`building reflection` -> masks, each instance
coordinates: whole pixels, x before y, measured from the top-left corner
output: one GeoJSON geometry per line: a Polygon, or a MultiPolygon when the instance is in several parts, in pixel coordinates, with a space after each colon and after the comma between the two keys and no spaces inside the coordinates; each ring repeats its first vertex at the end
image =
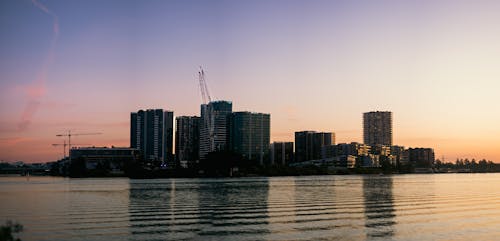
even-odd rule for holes
{"type": "Polygon", "coordinates": [[[208,179],[204,181],[199,193],[200,199],[200,207],[203,220],[208,223],[199,234],[201,240],[207,240],[211,239],[216,240],[222,239],[231,240],[235,240],[247,236],[259,239],[268,233],[268,213],[267,209],[269,185],[268,178],[250,178],[248,179],[208,179]]]}
{"type": "Polygon", "coordinates": [[[200,213],[198,209],[199,205],[199,183],[196,181],[187,181],[171,179],[158,180],[130,180],[129,205],[129,210],[130,232],[135,240],[173,240],[194,238],[197,231],[202,230],[197,226],[191,225],[200,223],[199,217],[200,213]]]}
{"type": "Polygon", "coordinates": [[[130,232],[135,240],[217,240],[221,239],[232,240],[246,236],[260,238],[268,233],[268,225],[267,204],[269,185],[267,178],[258,178],[245,181],[238,179],[174,179],[152,180],[130,180],[130,206],[129,204],[130,232]]]}
{"type": "Polygon", "coordinates": [[[393,182],[392,177],[363,176],[363,190],[365,209],[365,215],[366,219],[365,223],[367,239],[378,238],[382,238],[385,240],[390,239],[394,234],[395,217],[396,217],[395,213],[392,189],[393,189],[393,182]]]}

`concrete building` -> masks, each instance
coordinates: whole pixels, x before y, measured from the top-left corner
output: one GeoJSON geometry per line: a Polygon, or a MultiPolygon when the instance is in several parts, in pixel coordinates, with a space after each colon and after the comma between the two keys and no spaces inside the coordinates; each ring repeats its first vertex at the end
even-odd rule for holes
{"type": "Polygon", "coordinates": [[[322,147],[335,144],[335,134],[332,132],[326,132],[304,131],[299,132],[295,132],[295,157],[294,161],[301,162],[310,160],[321,159],[322,147]]]}
{"type": "Polygon", "coordinates": [[[168,168],[175,168],[175,162],[173,156],[173,112],[169,111],[164,111],[161,109],[149,109],[145,111],[141,110],[131,113],[130,144],[131,148],[136,148],[140,150],[143,156],[146,161],[158,161],[168,168]]]}
{"type": "Polygon", "coordinates": [[[380,167],[380,156],[378,155],[370,154],[368,155],[359,157],[361,167],[370,168],[376,167],[380,167]]]}
{"type": "Polygon", "coordinates": [[[207,154],[214,151],[223,150],[227,149],[228,143],[228,120],[229,116],[232,112],[232,103],[229,101],[213,101],[209,103],[201,105],[200,132],[200,140],[199,155],[200,159],[205,159],[207,154]]]}
{"type": "Polygon", "coordinates": [[[391,154],[391,146],[381,145],[373,145],[375,146],[371,146],[371,150],[370,153],[373,154],[383,156],[390,156],[391,154]]]}
{"type": "Polygon", "coordinates": [[[82,160],[85,164],[85,168],[88,170],[94,170],[100,168],[109,172],[109,174],[124,174],[124,166],[135,161],[139,158],[140,154],[140,150],[135,148],[121,147],[113,147],[109,148],[105,147],[83,147],[81,148],[72,148],[70,151],[71,160],[74,161],[82,160]]]}
{"type": "Polygon", "coordinates": [[[270,147],[271,163],[273,165],[288,165],[288,164],[293,162],[293,142],[273,142],[270,147]]]}
{"type": "Polygon", "coordinates": [[[409,153],[407,149],[406,149],[402,146],[391,146],[391,156],[392,154],[395,158],[396,164],[398,166],[403,165],[407,165],[409,161],[409,153]]]}
{"type": "Polygon", "coordinates": [[[270,141],[270,114],[243,112],[234,112],[230,114],[229,121],[229,149],[234,152],[241,154],[245,158],[249,160],[257,160],[260,165],[264,164],[265,157],[268,156],[270,141]]]}
{"type": "Polygon", "coordinates": [[[415,167],[420,168],[432,168],[434,164],[435,158],[434,150],[431,148],[409,148],[408,150],[409,156],[409,160],[415,167]]]}
{"type": "Polygon", "coordinates": [[[200,128],[200,117],[194,116],[180,116],[176,118],[176,126],[175,145],[176,161],[181,167],[185,168],[194,167],[199,159],[199,142],[200,136],[199,132],[200,128]]]}
{"type": "Polygon", "coordinates": [[[371,146],[380,145],[392,146],[392,112],[386,111],[377,111],[375,112],[368,112],[363,114],[363,131],[364,143],[371,146]]]}
{"type": "Polygon", "coordinates": [[[322,149],[322,158],[326,158],[338,156],[342,155],[361,156],[365,156],[369,154],[370,154],[371,147],[367,145],[355,142],[350,142],[352,143],[343,143],[335,145],[324,146],[322,149]]]}

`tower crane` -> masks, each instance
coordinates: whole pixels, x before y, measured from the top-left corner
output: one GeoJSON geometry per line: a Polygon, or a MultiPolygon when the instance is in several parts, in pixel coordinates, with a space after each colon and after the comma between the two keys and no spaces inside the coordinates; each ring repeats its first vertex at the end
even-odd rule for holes
{"type": "MultiPolygon", "coordinates": [[[[71,130],[67,130],[69,131],[65,134],[58,134],[55,136],[60,137],[68,137],[68,149],[70,152],[72,144],[71,143],[71,136],[89,135],[99,135],[103,133],[97,133],[99,132],[93,133],[71,133],[71,130]]],[[[69,152],[69,160],[71,163],[71,156],[69,152]]]]}
{"type": "Polygon", "coordinates": [[[205,80],[205,74],[203,69],[200,65],[200,70],[198,73],[200,89],[202,97],[202,100],[203,104],[207,104],[212,101],[209,92],[208,87],[205,80]],[[208,103],[207,101],[208,99],[208,103]]]}
{"type": "Polygon", "coordinates": [[[200,65],[200,69],[198,73],[198,77],[202,99],[202,107],[204,108],[204,112],[205,114],[203,120],[202,120],[208,131],[209,143],[209,150],[212,150],[212,148],[214,144],[213,123],[212,119],[213,115],[210,108],[208,108],[208,104],[212,101],[205,78],[205,74],[203,69],[200,65]]]}
{"type": "MultiPolygon", "coordinates": [[[[67,142],[66,144],[66,140],[65,139],[63,143],[60,143],[52,144],[52,146],[63,146],[63,158],[66,158],[66,146],[70,145],[67,142]]],[[[81,145],[79,146],[86,145],[92,145],[90,144],[72,144],[75,145],[81,145]]]]}

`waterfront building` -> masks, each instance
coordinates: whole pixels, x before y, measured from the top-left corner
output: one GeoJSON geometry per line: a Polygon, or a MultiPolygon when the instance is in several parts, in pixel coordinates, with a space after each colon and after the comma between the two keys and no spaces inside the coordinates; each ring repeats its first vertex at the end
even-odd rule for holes
{"type": "Polygon", "coordinates": [[[180,116],[176,117],[175,152],[176,162],[183,168],[193,167],[199,159],[199,141],[200,117],[194,116],[180,116]]]}
{"type": "Polygon", "coordinates": [[[409,160],[409,153],[407,149],[406,149],[402,146],[391,146],[391,155],[395,156],[396,165],[407,165],[409,160]]]}
{"type": "Polygon", "coordinates": [[[370,153],[373,154],[383,156],[390,156],[391,154],[391,147],[389,146],[377,144],[378,145],[371,146],[371,150],[370,153]]]}
{"type": "Polygon", "coordinates": [[[175,162],[173,156],[173,112],[160,109],[149,109],[147,110],[141,110],[131,113],[130,142],[131,148],[136,148],[140,150],[143,156],[145,161],[161,162],[163,167],[170,168],[175,168],[175,162]]]}
{"type": "Polygon", "coordinates": [[[304,131],[295,132],[295,161],[300,162],[311,160],[319,159],[321,158],[322,148],[324,146],[335,144],[335,134],[332,132],[326,132],[304,131]]]}
{"type": "Polygon", "coordinates": [[[211,152],[223,150],[227,149],[228,141],[228,120],[229,116],[232,112],[232,102],[228,101],[213,101],[209,103],[201,105],[200,132],[199,157],[201,159],[205,159],[207,154],[211,152]]]}
{"type": "Polygon", "coordinates": [[[293,162],[293,142],[273,142],[271,145],[270,149],[271,157],[271,164],[274,165],[288,165],[288,164],[293,162]]]}
{"type": "Polygon", "coordinates": [[[409,148],[408,150],[409,156],[409,160],[415,167],[422,168],[429,168],[433,167],[435,159],[434,149],[430,148],[409,148]]]}
{"type": "Polygon", "coordinates": [[[342,143],[335,145],[322,146],[322,158],[328,158],[343,155],[360,156],[364,156],[370,154],[371,146],[360,143],[354,142],[350,142],[352,143],[342,143]]]}
{"type": "Polygon", "coordinates": [[[230,114],[229,121],[229,149],[234,152],[242,155],[245,159],[252,160],[257,160],[260,165],[264,165],[264,159],[268,154],[270,142],[270,114],[245,112],[234,112],[230,114]]]}
{"type": "Polygon", "coordinates": [[[335,166],[341,168],[355,168],[357,156],[349,155],[339,155],[341,156],[337,156],[335,162],[335,166]]]}
{"type": "Polygon", "coordinates": [[[365,156],[360,156],[359,158],[361,166],[362,167],[369,168],[376,167],[380,167],[380,155],[370,154],[365,156]]]}
{"type": "Polygon", "coordinates": [[[70,151],[70,156],[72,161],[83,161],[86,170],[91,170],[100,169],[105,170],[109,172],[109,174],[124,174],[124,168],[126,165],[136,161],[140,155],[140,150],[136,148],[120,147],[82,147],[78,148],[72,148],[70,151]]]}
{"type": "Polygon", "coordinates": [[[386,111],[377,111],[375,112],[368,112],[363,114],[363,131],[364,143],[371,146],[380,145],[392,146],[392,112],[386,111]]]}

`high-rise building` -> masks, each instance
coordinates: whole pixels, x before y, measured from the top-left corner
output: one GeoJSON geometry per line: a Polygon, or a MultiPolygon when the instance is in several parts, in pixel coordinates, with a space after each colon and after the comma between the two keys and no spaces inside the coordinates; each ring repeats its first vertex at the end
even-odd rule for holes
{"type": "Polygon", "coordinates": [[[260,165],[264,164],[264,158],[268,153],[270,142],[270,114],[243,112],[234,112],[230,115],[229,122],[229,146],[230,150],[240,154],[245,158],[249,160],[258,160],[260,165]]]}
{"type": "Polygon", "coordinates": [[[320,159],[321,158],[322,148],[324,146],[335,144],[335,134],[332,132],[326,132],[304,131],[299,132],[295,132],[295,161],[298,162],[320,159]]]}
{"type": "Polygon", "coordinates": [[[292,162],[293,162],[293,142],[273,142],[271,145],[270,151],[271,159],[271,164],[276,165],[286,165],[292,162]]]}
{"type": "Polygon", "coordinates": [[[213,101],[209,103],[201,105],[200,130],[200,136],[199,159],[205,159],[207,154],[214,151],[223,150],[227,149],[228,133],[228,120],[229,116],[232,112],[232,103],[229,101],[213,101]]]}
{"type": "Polygon", "coordinates": [[[363,131],[364,143],[371,146],[380,145],[392,146],[392,112],[386,111],[377,111],[375,112],[368,112],[363,114],[363,131]]]}
{"type": "Polygon", "coordinates": [[[194,116],[180,116],[176,118],[176,127],[175,144],[176,162],[183,167],[193,167],[197,160],[199,160],[199,139],[200,117],[194,116]]]}
{"type": "Polygon", "coordinates": [[[175,163],[173,159],[173,112],[169,111],[164,111],[161,109],[149,109],[145,111],[141,110],[131,113],[130,145],[130,146],[140,150],[145,160],[150,161],[157,161],[161,162],[168,168],[175,168],[175,163]]]}

